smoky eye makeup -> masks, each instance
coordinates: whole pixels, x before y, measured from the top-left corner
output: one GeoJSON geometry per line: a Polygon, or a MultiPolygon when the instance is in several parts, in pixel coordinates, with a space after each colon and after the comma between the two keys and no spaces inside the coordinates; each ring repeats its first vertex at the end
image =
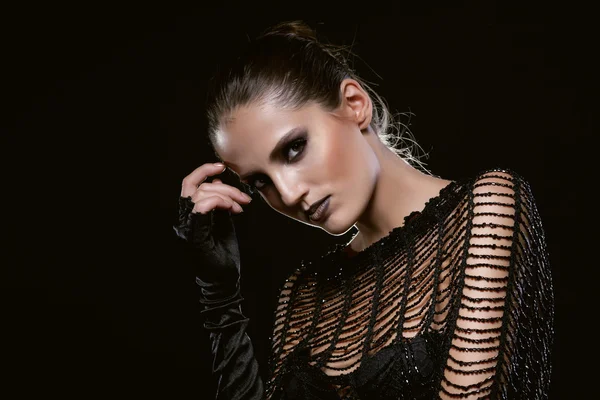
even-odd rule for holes
{"type": "Polygon", "coordinates": [[[301,136],[291,140],[285,147],[284,150],[284,159],[288,162],[292,162],[299,158],[304,152],[305,147],[307,142],[306,136],[301,136]]]}
{"type": "Polygon", "coordinates": [[[262,189],[265,186],[270,183],[270,180],[263,174],[255,174],[246,179],[249,183],[246,184],[254,191],[262,189]],[[257,184],[258,180],[259,181],[265,182],[261,184],[257,184]]]}
{"type": "MultiPolygon", "coordinates": [[[[277,150],[275,150],[276,157],[283,161],[284,163],[289,164],[299,161],[304,154],[306,146],[308,142],[308,133],[306,129],[301,129],[286,138],[284,143],[280,143],[277,147],[279,148],[277,155],[277,150]]],[[[270,179],[265,174],[259,173],[255,173],[246,177],[247,185],[254,190],[257,190],[262,188],[270,183],[270,179]],[[258,181],[262,181],[262,184],[257,184],[258,181]]]]}

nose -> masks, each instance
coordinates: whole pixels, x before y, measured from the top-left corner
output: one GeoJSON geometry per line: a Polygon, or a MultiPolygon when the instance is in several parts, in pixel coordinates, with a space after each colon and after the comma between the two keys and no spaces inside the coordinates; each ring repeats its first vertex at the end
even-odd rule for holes
{"type": "Polygon", "coordinates": [[[273,178],[273,182],[279,193],[282,201],[284,205],[291,208],[298,205],[307,192],[306,186],[293,174],[281,174],[273,178]]]}

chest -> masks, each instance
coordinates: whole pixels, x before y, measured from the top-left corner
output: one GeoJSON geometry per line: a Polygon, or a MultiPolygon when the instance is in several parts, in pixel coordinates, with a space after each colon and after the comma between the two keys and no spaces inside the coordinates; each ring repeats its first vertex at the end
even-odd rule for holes
{"type": "Polygon", "coordinates": [[[407,343],[418,337],[435,324],[437,313],[440,309],[438,294],[442,292],[444,283],[440,276],[443,260],[435,261],[435,256],[431,255],[417,263],[410,263],[405,259],[393,260],[372,273],[358,276],[353,279],[324,287],[315,306],[305,342],[310,364],[328,376],[341,376],[353,373],[359,369],[364,360],[370,359],[383,350],[407,343]]]}

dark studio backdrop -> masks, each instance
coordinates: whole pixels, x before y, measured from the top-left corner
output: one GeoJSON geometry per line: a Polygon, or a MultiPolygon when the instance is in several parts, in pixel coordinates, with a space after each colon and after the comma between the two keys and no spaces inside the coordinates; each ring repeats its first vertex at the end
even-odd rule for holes
{"type": "MultiPolygon", "coordinates": [[[[594,235],[584,231],[595,211],[595,201],[586,201],[593,181],[592,133],[597,131],[596,68],[592,65],[596,33],[589,8],[531,3],[483,2],[477,5],[420,6],[396,1],[393,6],[353,9],[348,4],[331,14],[310,5],[264,5],[252,3],[195,6],[162,3],[155,6],[67,4],[10,6],[4,16],[8,128],[4,137],[6,160],[14,155],[10,149],[23,150],[6,168],[8,182],[16,185],[14,200],[21,202],[12,214],[19,220],[6,247],[18,248],[12,239],[23,239],[9,270],[20,274],[4,316],[11,317],[9,378],[19,399],[48,393],[61,398],[147,398],[212,399],[214,392],[208,337],[202,329],[193,275],[172,228],[182,178],[202,163],[214,161],[204,144],[206,84],[221,60],[270,25],[283,20],[302,19],[314,26],[323,39],[350,46],[359,57],[354,65],[396,112],[414,112],[410,126],[419,144],[429,155],[426,166],[435,174],[450,180],[470,176],[485,168],[509,167],[530,181],[546,229],[556,294],[556,339],[552,399],[585,398],[589,370],[582,366],[589,353],[583,283],[590,271],[594,235]]],[[[275,295],[284,277],[307,255],[318,254],[332,244],[348,240],[288,220],[257,200],[235,221],[242,254],[243,309],[250,318],[249,332],[264,373],[275,295]]]]}

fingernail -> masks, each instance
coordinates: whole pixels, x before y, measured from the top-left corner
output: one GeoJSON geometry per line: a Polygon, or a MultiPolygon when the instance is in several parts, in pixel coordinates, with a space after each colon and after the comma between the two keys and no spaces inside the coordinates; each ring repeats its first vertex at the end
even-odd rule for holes
{"type": "Polygon", "coordinates": [[[222,163],[214,163],[215,166],[220,167],[224,167],[226,166],[222,163]]]}
{"type": "Polygon", "coordinates": [[[244,196],[248,201],[252,201],[252,197],[245,193],[242,193],[244,196]]]}

